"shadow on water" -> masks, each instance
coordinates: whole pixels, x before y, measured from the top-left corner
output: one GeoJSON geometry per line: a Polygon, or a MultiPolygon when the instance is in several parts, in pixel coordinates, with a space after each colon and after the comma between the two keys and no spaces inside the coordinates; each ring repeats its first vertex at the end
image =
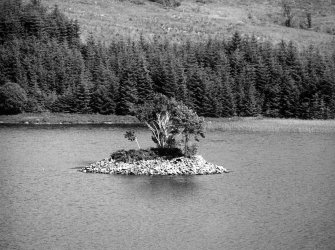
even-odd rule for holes
{"type": "Polygon", "coordinates": [[[124,191],[132,193],[140,197],[144,197],[143,196],[152,198],[172,196],[177,197],[186,197],[200,189],[195,176],[132,176],[114,175],[112,179],[117,178],[117,181],[121,183],[124,191]]]}
{"type": "Polygon", "coordinates": [[[150,178],[149,177],[149,181],[145,183],[152,188],[156,190],[162,189],[166,190],[167,188],[170,189],[188,189],[186,190],[194,189],[196,188],[196,184],[194,181],[194,176],[154,176],[150,178]]]}

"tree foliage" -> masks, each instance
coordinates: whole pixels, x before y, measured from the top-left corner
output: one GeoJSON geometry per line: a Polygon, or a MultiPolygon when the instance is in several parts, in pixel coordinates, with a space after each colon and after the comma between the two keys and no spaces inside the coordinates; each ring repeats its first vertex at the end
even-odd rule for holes
{"type": "Polygon", "coordinates": [[[177,132],[172,122],[171,118],[171,114],[174,110],[177,105],[177,102],[168,98],[164,95],[158,93],[153,99],[153,100],[137,106],[133,109],[133,113],[140,121],[145,123],[150,130],[152,134],[152,140],[156,143],[159,148],[173,147],[174,145],[173,141],[175,136],[177,132]]]}
{"type": "Polygon", "coordinates": [[[21,113],[23,111],[25,106],[28,99],[27,98],[26,92],[16,83],[9,82],[4,85],[0,87],[0,113],[8,115],[21,113]]]}
{"type": "Polygon", "coordinates": [[[184,145],[184,154],[188,156],[190,151],[189,142],[192,135],[197,142],[199,135],[204,137],[204,119],[198,116],[196,113],[181,102],[177,102],[175,99],[170,99],[164,95],[159,94],[154,96],[153,100],[145,104],[139,105],[134,109],[134,114],[138,119],[146,124],[152,133],[152,140],[156,143],[158,148],[175,148],[179,142],[176,141],[178,135],[182,135],[182,141],[184,145]]]}
{"type": "Polygon", "coordinates": [[[173,124],[178,133],[182,135],[182,141],[184,145],[184,153],[187,157],[191,155],[191,149],[189,144],[193,135],[194,141],[199,141],[199,136],[205,138],[204,123],[204,118],[197,115],[193,110],[188,108],[187,106],[182,103],[179,103],[174,110],[173,115],[173,124]]]}

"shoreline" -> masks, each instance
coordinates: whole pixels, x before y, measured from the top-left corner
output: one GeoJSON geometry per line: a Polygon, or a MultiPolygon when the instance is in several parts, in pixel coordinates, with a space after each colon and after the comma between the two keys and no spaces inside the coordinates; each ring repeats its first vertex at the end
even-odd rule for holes
{"type": "MultiPolygon", "coordinates": [[[[221,118],[215,118],[207,117],[205,126],[207,131],[229,131],[252,132],[285,132],[318,133],[335,133],[335,120],[313,120],[291,119],[256,117],[243,117],[221,118]]],[[[80,114],[58,113],[23,113],[16,115],[0,115],[0,125],[6,125],[11,126],[19,125],[26,126],[53,125],[57,126],[76,125],[90,125],[113,126],[136,126],[145,127],[145,125],[136,118],[132,116],[103,115],[99,114],[80,114]]]]}
{"type": "Polygon", "coordinates": [[[16,115],[0,115],[0,124],[7,125],[126,125],[143,126],[143,124],[136,118],[132,116],[102,115],[100,114],[81,114],[59,113],[51,113],[48,112],[44,113],[24,113],[16,115]]]}
{"type": "Polygon", "coordinates": [[[77,171],[84,173],[113,174],[116,175],[136,175],[138,176],[143,175],[152,176],[159,175],[157,176],[172,175],[207,175],[228,173],[231,172],[222,166],[216,165],[212,163],[208,162],[200,155],[197,155],[190,158],[184,157],[180,157],[174,158],[170,160],[166,160],[159,158],[152,160],[142,160],[136,161],[129,163],[124,162],[116,161],[110,158],[108,158],[98,161],[80,169],[77,171]]]}

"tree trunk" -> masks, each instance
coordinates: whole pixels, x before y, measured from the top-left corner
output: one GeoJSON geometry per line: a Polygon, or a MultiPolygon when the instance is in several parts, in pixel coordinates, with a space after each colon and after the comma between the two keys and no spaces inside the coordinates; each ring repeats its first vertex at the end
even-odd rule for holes
{"type": "Polygon", "coordinates": [[[184,154],[187,156],[189,156],[189,151],[188,153],[189,147],[188,146],[189,138],[189,134],[185,134],[184,145],[184,154]]]}

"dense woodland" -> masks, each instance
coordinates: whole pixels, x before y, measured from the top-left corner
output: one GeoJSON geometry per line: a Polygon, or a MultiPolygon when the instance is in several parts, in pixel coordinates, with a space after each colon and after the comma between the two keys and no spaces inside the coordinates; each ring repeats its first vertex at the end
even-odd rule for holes
{"type": "Polygon", "coordinates": [[[0,114],[11,114],[19,112],[39,112],[43,111],[81,113],[93,113],[125,115],[130,114],[133,106],[150,100],[156,92],[182,101],[202,116],[220,117],[261,115],[271,117],[314,119],[327,119],[335,117],[335,53],[326,55],[322,54],[315,48],[311,47],[303,51],[298,51],[293,42],[282,42],[276,45],[265,42],[258,42],[256,37],[248,37],[235,33],[233,37],[225,40],[213,38],[200,43],[187,40],[182,43],[171,43],[166,39],[159,37],[149,40],[142,37],[137,41],[119,37],[105,45],[91,37],[85,42],[80,41],[80,28],[78,23],[65,17],[56,7],[49,11],[37,0],[24,4],[19,0],[3,0],[0,4],[0,114]]]}

